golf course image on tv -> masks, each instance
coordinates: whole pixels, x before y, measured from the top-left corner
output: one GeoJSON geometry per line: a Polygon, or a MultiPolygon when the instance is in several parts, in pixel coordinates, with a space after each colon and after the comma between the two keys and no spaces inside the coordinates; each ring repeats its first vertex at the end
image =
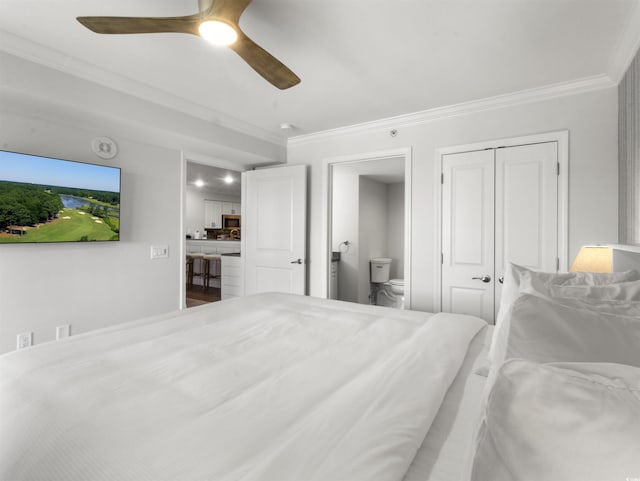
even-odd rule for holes
{"type": "Polygon", "coordinates": [[[0,151],[0,244],[15,243],[85,242],[94,241],[118,241],[120,237],[120,168],[4,151],[0,151]]]}

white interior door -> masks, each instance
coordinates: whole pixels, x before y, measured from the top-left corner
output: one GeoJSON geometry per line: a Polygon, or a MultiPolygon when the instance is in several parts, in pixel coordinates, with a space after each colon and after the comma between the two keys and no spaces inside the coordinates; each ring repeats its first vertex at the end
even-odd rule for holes
{"type": "MultiPolygon", "coordinates": [[[[551,272],[558,270],[558,146],[556,141],[543,143],[500,148],[495,151],[496,161],[496,203],[495,274],[498,279],[503,276],[507,262],[512,262],[536,270],[551,272]]],[[[496,314],[498,310],[502,284],[496,283],[496,314]]]]}
{"type": "Polygon", "coordinates": [[[443,155],[442,216],[442,311],[474,315],[493,322],[494,309],[494,150],[482,150],[478,151],[443,155]]]}
{"type": "Polygon", "coordinates": [[[306,266],[306,213],[307,205],[306,184],[306,165],[295,165],[244,172],[245,197],[241,203],[244,210],[242,233],[244,248],[243,254],[245,267],[244,283],[246,295],[271,291],[305,294],[306,266]]]}

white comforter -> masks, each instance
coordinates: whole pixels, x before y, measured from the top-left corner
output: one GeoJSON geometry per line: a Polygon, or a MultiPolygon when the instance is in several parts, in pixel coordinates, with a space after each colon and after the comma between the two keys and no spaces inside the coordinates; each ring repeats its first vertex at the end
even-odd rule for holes
{"type": "Polygon", "coordinates": [[[396,480],[401,479],[436,414],[448,388],[462,363],[468,344],[485,323],[469,316],[445,314],[432,315],[280,294],[269,294],[236,299],[176,314],[159,316],[0,356],[0,480],[80,481],[103,480],[305,480],[396,480]]]}

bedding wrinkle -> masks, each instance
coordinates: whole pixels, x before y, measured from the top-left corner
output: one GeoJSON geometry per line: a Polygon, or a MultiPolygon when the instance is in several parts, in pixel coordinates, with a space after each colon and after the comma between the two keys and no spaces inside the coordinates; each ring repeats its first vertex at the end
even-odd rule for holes
{"type": "MultiPolygon", "coordinates": [[[[344,395],[343,392],[351,388],[354,383],[359,383],[363,377],[366,377],[368,372],[376,372],[380,370],[380,366],[389,363],[388,358],[381,358],[376,360],[373,364],[367,365],[369,361],[365,359],[363,363],[358,365],[356,369],[347,371],[352,374],[348,377],[342,378],[340,384],[335,384],[332,386],[333,392],[328,391],[318,398],[316,402],[311,402],[307,405],[306,412],[292,412],[291,420],[291,424],[272,441],[272,445],[280,442],[285,443],[293,434],[301,429],[299,426],[305,426],[309,417],[317,416],[318,411],[323,410],[327,410],[326,405],[332,403],[334,398],[340,399],[344,395]]],[[[357,411],[356,413],[348,417],[343,425],[347,426],[360,416],[362,416],[363,411],[357,411]]],[[[376,325],[374,320],[373,323],[368,325],[367,329],[373,329],[374,327],[384,328],[384,324],[376,325]]],[[[332,439],[330,444],[335,446],[339,439],[332,439]]],[[[333,359],[333,353],[327,352],[328,359],[333,359]]],[[[348,435],[348,431],[342,433],[341,437],[348,435]]],[[[306,469],[313,460],[310,460],[305,466],[306,469]]],[[[388,354],[393,355],[400,347],[388,354]]],[[[237,479],[232,474],[229,479],[237,479]]],[[[342,364],[340,369],[344,369],[344,364],[342,364]]],[[[331,411],[326,416],[331,417],[331,411]]],[[[273,462],[270,458],[267,462],[273,462]]],[[[353,348],[357,349],[355,343],[353,348]]]]}
{"type": "Polygon", "coordinates": [[[3,390],[0,394],[1,413],[17,413],[0,419],[0,479],[86,481],[238,480],[251,478],[266,481],[360,480],[399,481],[403,476],[461,365],[471,341],[485,322],[468,316],[422,313],[356,305],[283,294],[264,294],[221,303],[172,316],[161,316],[73,338],[17,355],[0,357],[3,390]]]}

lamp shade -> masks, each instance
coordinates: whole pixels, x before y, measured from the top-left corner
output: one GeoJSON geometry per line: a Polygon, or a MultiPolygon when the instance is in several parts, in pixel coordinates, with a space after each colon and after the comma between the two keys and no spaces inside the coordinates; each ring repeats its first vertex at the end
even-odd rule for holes
{"type": "Polygon", "coordinates": [[[610,247],[606,246],[583,246],[575,258],[570,268],[570,272],[584,272],[607,273],[612,272],[612,251],[610,247]]]}

